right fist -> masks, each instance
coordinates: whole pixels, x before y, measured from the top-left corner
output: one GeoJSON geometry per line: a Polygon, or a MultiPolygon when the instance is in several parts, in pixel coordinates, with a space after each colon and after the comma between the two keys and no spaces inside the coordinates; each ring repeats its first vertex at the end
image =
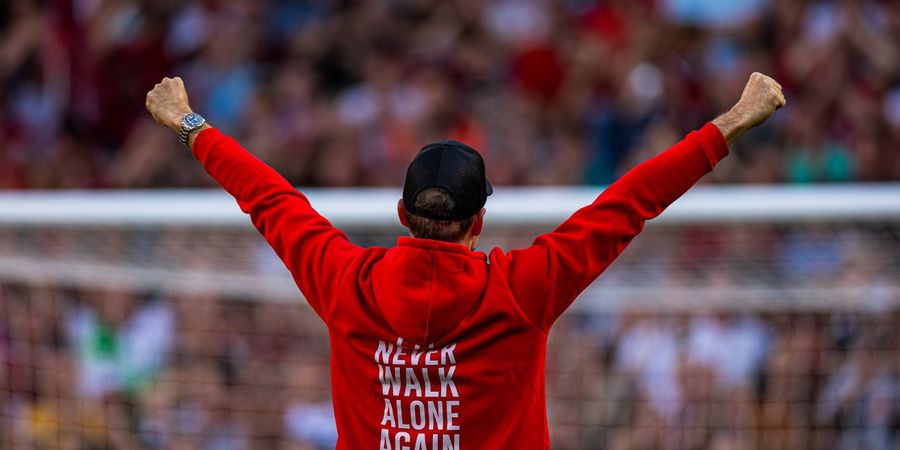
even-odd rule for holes
{"type": "Polygon", "coordinates": [[[181,121],[185,115],[192,112],[189,104],[188,97],[183,80],[179,77],[165,78],[152,89],[147,95],[145,105],[147,109],[153,117],[155,121],[179,133],[181,126],[181,121]]]}
{"type": "Polygon", "coordinates": [[[744,124],[747,128],[752,128],[764,122],[778,109],[787,104],[780,84],[770,77],[754,71],[745,87],[740,99],[733,109],[743,118],[744,124]]]}

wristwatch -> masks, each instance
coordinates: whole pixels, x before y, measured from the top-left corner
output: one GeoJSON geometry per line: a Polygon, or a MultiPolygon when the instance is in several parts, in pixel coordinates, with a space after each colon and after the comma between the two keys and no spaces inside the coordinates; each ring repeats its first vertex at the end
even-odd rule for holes
{"type": "Polygon", "coordinates": [[[201,115],[194,113],[190,113],[185,115],[181,123],[181,129],[179,137],[181,142],[187,146],[190,133],[196,130],[205,124],[206,120],[201,115]]]}

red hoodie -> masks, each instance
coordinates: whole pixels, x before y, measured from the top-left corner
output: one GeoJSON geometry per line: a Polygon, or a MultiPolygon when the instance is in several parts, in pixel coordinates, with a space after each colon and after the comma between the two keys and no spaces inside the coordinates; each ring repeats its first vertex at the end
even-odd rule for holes
{"type": "Polygon", "coordinates": [[[277,173],[214,128],[201,132],[192,150],[207,172],[228,191],[284,262],[310,305],[328,326],[331,346],[331,378],[338,435],[337,449],[357,450],[544,449],[550,448],[545,403],[545,356],[548,330],[584,288],[598,276],[643,228],[644,222],[658,215],[728,154],[728,145],[716,127],[708,124],[662,154],[636,167],[552,232],[539,236],[529,248],[506,252],[496,247],[488,254],[471,251],[460,244],[401,237],[394,248],[360,248],[313,209],[307,199],[277,173]]]}

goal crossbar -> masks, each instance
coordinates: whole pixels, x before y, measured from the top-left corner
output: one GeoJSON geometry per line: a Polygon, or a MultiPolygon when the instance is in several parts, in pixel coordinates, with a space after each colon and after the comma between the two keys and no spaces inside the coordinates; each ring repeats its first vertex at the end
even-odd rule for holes
{"type": "MultiPolygon", "coordinates": [[[[217,189],[182,190],[17,191],[0,193],[0,225],[109,226],[123,225],[234,226],[248,225],[248,221],[228,195],[217,189]]],[[[874,185],[784,186],[701,186],[694,188],[669,208],[655,223],[664,224],[827,221],[831,222],[900,220],[900,183],[874,185]]],[[[579,208],[591,203],[603,189],[592,187],[530,187],[526,188],[498,188],[487,204],[489,221],[506,226],[546,226],[560,223],[579,208]]],[[[303,189],[314,207],[337,226],[354,228],[365,227],[397,227],[396,203],[400,196],[399,189],[369,188],[365,189],[303,189]]]]}

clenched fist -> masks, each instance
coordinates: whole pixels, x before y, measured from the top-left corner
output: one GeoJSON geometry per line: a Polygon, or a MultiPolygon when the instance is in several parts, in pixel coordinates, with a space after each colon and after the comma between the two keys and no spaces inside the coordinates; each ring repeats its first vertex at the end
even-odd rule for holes
{"type": "Polygon", "coordinates": [[[156,122],[177,132],[180,132],[182,119],[187,114],[192,112],[189,104],[188,97],[183,80],[179,77],[173,78],[164,78],[160,83],[156,84],[152,90],[148,92],[145,105],[147,109],[153,117],[156,122]]]}
{"type": "Polygon", "coordinates": [[[758,72],[754,72],[745,87],[741,97],[735,107],[740,112],[745,115],[745,119],[751,128],[760,124],[766,120],[778,109],[786,104],[781,85],[771,78],[758,72]]]}
{"type": "Polygon", "coordinates": [[[758,72],[754,72],[745,87],[740,99],[731,110],[713,121],[728,141],[732,142],[745,131],[763,123],[778,109],[784,106],[786,102],[781,85],[772,78],[758,72]]]}

